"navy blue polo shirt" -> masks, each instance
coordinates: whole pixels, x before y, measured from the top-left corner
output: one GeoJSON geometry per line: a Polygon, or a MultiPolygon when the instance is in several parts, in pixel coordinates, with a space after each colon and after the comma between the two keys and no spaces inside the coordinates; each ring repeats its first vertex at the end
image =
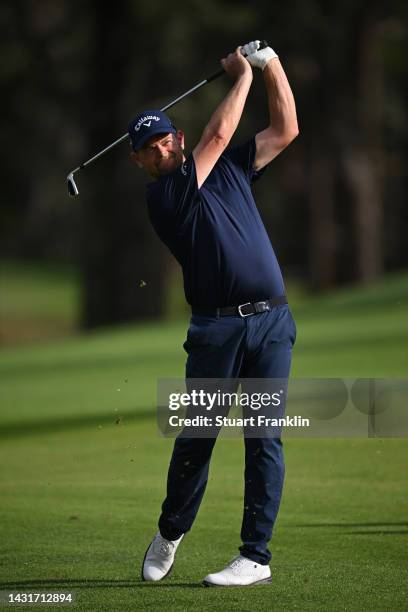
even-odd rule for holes
{"type": "Polygon", "coordinates": [[[281,271],[270,241],[256,206],[250,186],[262,173],[264,168],[257,173],[253,168],[256,150],[255,137],[245,144],[227,149],[221,156],[199,190],[197,183],[195,163],[191,153],[185,162],[173,172],[162,177],[147,186],[147,198],[149,217],[157,234],[170,250],[182,267],[186,300],[191,305],[198,308],[212,308],[237,305],[275,297],[285,293],[281,271]]]}

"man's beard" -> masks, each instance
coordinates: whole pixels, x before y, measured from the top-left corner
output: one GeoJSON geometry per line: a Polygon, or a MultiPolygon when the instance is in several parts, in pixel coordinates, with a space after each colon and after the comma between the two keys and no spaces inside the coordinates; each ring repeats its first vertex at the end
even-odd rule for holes
{"type": "Polygon", "coordinates": [[[162,176],[174,171],[176,168],[182,164],[183,158],[182,153],[170,152],[167,158],[163,158],[157,163],[156,167],[156,171],[158,176],[162,176]]]}

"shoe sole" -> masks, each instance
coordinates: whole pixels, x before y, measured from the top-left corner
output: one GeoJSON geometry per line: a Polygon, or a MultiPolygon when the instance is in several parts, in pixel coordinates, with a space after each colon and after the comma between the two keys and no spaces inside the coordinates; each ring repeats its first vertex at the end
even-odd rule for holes
{"type": "Polygon", "coordinates": [[[171,573],[174,563],[171,565],[168,571],[163,577],[156,581],[148,580],[145,579],[143,573],[144,564],[146,559],[147,554],[152,542],[151,542],[146,550],[142,564],[141,573],[141,577],[142,581],[151,582],[158,582],[169,576],[170,572],[171,573]]]}
{"type": "Polygon", "coordinates": [[[216,584],[203,580],[202,583],[205,587],[213,587],[217,588],[218,587],[222,588],[239,587],[247,587],[265,584],[269,584],[272,583],[272,577],[270,577],[251,583],[247,585],[220,585],[216,584]]]}

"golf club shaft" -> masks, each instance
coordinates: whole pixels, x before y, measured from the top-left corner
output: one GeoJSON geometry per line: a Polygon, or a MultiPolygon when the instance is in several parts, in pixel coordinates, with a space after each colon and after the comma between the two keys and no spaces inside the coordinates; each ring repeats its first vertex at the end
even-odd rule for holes
{"type": "MultiPolygon", "coordinates": [[[[75,184],[74,178],[74,174],[78,171],[86,167],[110,150],[118,144],[129,137],[128,131],[120,137],[92,157],[70,172],[67,177],[69,195],[78,195],[78,190],[75,184]]],[[[220,69],[194,86],[184,93],[159,110],[163,111],[163,112],[170,108],[186,97],[206,84],[225,74],[224,69],[220,69]]],[[[268,43],[265,41],[261,41],[260,49],[267,47],[268,43]]]]}
{"type": "MultiPolygon", "coordinates": [[[[203,80],[175,99],[159,110],[164,112],[192,93],[211,81],[223,75],[225,70],[220,70],[215,73],[207,78],[203,80]]],[[[72,173],[84,168],[100,157],[108,151],[127,138],[129,138],[128,131],[126,133],[109,145],[89,159],[76,168],[72,173]]]]}

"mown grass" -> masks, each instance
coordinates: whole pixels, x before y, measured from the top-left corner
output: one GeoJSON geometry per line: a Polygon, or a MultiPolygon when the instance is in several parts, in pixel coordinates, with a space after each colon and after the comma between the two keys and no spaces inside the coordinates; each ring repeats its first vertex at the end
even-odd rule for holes
{"type": "Polygon", "coordinates": [[[59,264],[46,264],[38,262],[15,260],[0,260],[0,341],[2,345],[19,344],[67,336],[73,333],[76,329],[79,317],[79,280],[77,271],[72,267],[59,264]]]}
{"type": "MultiPolygon", "coordinates": [[[[172,441],[157,436],[154,415],[157,377],[182,377],[185,356],[181,347],[187,321],[173,323],[126,327],[33,346],[8,348],[0,351],[1,399],[1,588],[17,590],[75,590],[77,598],[76,610],[212,610],[371,610],[407,610],[406,555],[408,520],[406,509],[408,444],[405,439],[287,439],[286,447],[287,476],[281,510],[271,546],[273,579],[272,586],[218,590],[201,588],[203,575],[220,568],[237,553],[242,512],[243,440],[220,439],[215,448],[207,492],[196,522],[180,548],[173,574],[166,582],[153,585],[139,581],[140,561],[155,530],[163,494],[172,441]]],[[[408,276],[399,274],[373,287],[337,292],[322,298],[293,300],[293,309],[299,330],[294,354],[293,375],[297,377],[318,376],[407,376],[408,276]]]]}

